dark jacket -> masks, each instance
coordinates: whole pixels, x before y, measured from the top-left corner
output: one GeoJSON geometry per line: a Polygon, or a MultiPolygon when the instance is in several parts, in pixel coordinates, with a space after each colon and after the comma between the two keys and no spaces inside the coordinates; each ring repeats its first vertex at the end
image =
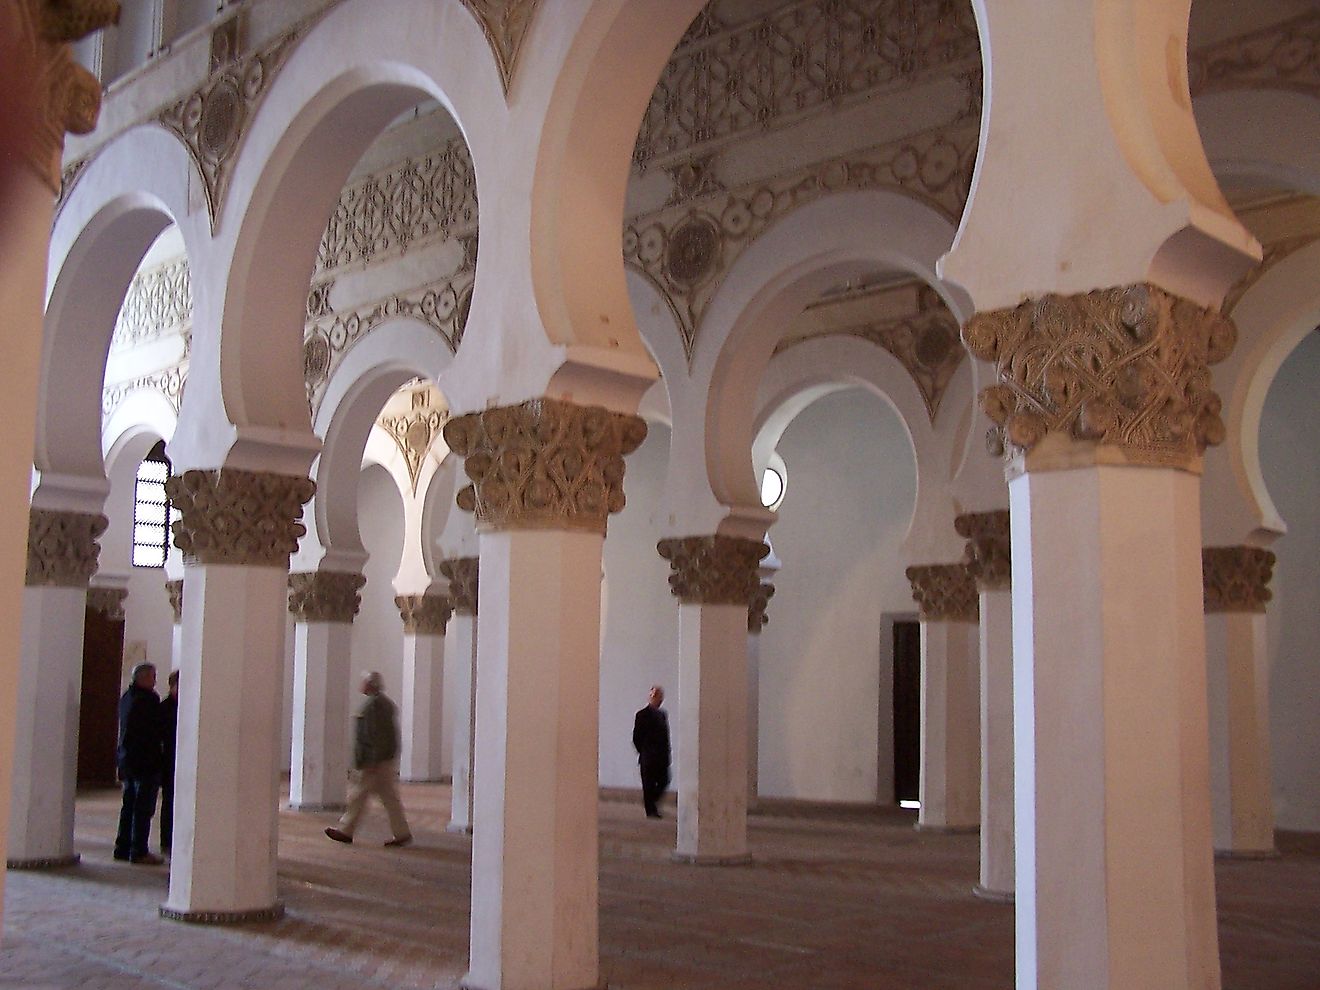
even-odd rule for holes
{"type": "Polygon", "coordinates": [[[132,684],[119,700],[119,730],[117,752],[117,768],[121,779],[139,779],[161,775],[163,755],[162,749],[161,702],[157,692],[132,684]]]}
{"type": "Polygon", "coordinates": [[[639,762],[668,765],[671,759],[670,738],[667,714],[661,709],[648,705],[636,713],[633,734],[633,744],[639,755],[639,762]]]}
{"type": "Polygon", "coordinates": [[[393,760],[399,751],[399,736],[394,705],[382,692],[368,697],[357,718],[355,735],[354,764],[357,768],[371,767],[393,760]]]}
{"type": "Polygon", "coordinates": [[[177,696],[168,696],[160,702],[160,715],[162,739],[163,772],[168,778],[173,776],[176,761],[176,744],[178,701],[177,696]]]}

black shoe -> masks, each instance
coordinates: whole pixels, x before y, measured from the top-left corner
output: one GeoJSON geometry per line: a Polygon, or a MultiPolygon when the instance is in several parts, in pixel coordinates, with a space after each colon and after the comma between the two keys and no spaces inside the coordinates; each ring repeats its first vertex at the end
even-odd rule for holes
{"type": "Polygon", "coordinates": [[[664,816],[658,811],[647,811],[647,818],[658,819],[662,819],[664,816]]]}
{"type": "Polygon", "coordinates": [[[326,836],[335,841],[346,844],[352,844],[353,840],[352,836],[342,831],[336,827],[331,826],[324,830],[326,836]]]}
{"type": "Polygon", "coordinates": [[[129,852],[116,849],[113,853],[114,860],[121,861],[130,861],[131,857],[129,852]]]}
{"type": "Polygon", "coordinates": [[[130,855],[130,861],[136,865],[148,865],[155,866],[164,864],[165,860],[161,856],[148,852],[130,855]]]}

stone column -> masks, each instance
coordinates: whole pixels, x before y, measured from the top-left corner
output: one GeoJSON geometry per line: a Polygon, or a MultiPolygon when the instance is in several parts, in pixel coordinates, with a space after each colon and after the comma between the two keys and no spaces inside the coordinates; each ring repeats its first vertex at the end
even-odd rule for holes
{"type": "Polygon", "coordinates": [[[996,423],[990,443],[1008,454],[1012,544],[1018,987],[1189,990],[1219,986],[1209,787],[1205,626],[1201,582],[1200,454],[1224,434],[1207,367],[1229,354],[1236,333],[1228,319],[1144,282],[1069,296],[1052,295],[972,317],[962,332],[973,356],[996,363],[998,383],[982,393],[982,406],[996,423]]]}
{"type": "Polygon", "coordinates": [[[449,600],[444,594],[399,595],[395,599],[404,626],[401,708],[401,744],[400,777],[407,781],[439,781],[444,775],[442,753],[445,631],[453,609],[449,600]]]}
{"type": "Polygon", "coordinates": [[[451,832],[466,834],[472,833],[477,669],[477,625],[479,557],[450,558],[440,563],[439,569],[449,582],[449,595],[453,610],[445,641],[446,665],[453,673],[452,690],[457,694],[453,705],[451,799],[451,817],[446,829],[451,832]]]}
{"type": "Polygon", "coordinates": [[[193,922],[231,923],[278,918],[284,910],[276,898],[276,857],[281,709],[289,556],[306,530],[298,520],[315,487],[308,478],[226,468],[189,471],[170,479],[166,491],[180,517],[174,524],[174,540],[184,555],[183,640],[175,790],[174,838],[168,899],[160,909],[162,917],[193,922]]]}
{"type": "Polygon", "coordinates": [[[68,865],[78,860],[74,850],[74,816],[83,643],[88,583],[96,568],[100,549],[96,541],[108,524],[104,515],[33,508],[29,516],[28,558],[23,603],[20,662],[7,861],[8,868],[36,868],[68,865]]]}
{"type": "Polygon", "coordinates": [[[909,567],[906,572],[919,607],[921,638],[921,687],[919,813],[916,826],[920,831],[975,832],[979,818],[979,776],[980,772],[977,649],[978,604],[974,580],[965,564],[940,564],[909,567]]]}
{"type": "Polygon", "coordinates": [[[289,807],[302,811],[339,811],[345,808],[350,744],[348,737],[350,697],[353,687],[352,654],[352,622],[360,607],[360,590],[365,584],[364,574],[351,572],[317,571],[289,574],[288,608],[295,618],[295,632],[292,716],[292,747],[289,807]]]}
{"type": "Polygon", "coordinates": [[[623,508],[624,456],[638,447],[647,433],[642,419],[552,399],[538,399],[451,419],[443,433],[475,484],[459,493],[459,507],[475,509],[481,563],[472,870],[471,956],[465,986],[477,990],[586,990],[600,985],[598,934],[598,756],[601,562],[608,515],[623,508]]]}
{"type": "Polygon", "coordinates": [[[1270,550],[1246,546],[1204,548],[1202,555],[1210,715],[1210,761],[1214,846],[1218,855],[1245,858],[1266,858],[1276,856],[1269,729],[1269,683],[1266,616],[1275,556],[1270,550]]]}
{"type": "Polygon", "coordinates": [[[773,582],[761,580],[747,613],[748,693],[747,723],[748,751],[747,757],[748,799],[749,807],[755,807],[759,785],[759,691],[760,633],[768,622],[767,609],[769,600],[775,593],[773,582]]]}
{"type": "Polygon", "coordinates": [[[1010,518],[1007,510],[959,515],[955,521],[956,532],[968,540],[965,559],[978,587],[979,607],[981,800],[980,805],[980,879],[973,892],[986,900],[1012,902],[1015,888],[1014,813],[1013,657],[1010,518]]]}
{"type": "Polygon", "coordinates": [[[173,614],[171,637],[172,669],[178,669],[182,666],[183,632],[182,622],[183,604],[183,579],[178,579],[165,582],[165,587],[173,614]]]}
{"type": "Polygon", "coordinates": [[[760,590],[758,567],[770,549],[764,542],[737,537],[714,535],[660,540],[657,550],[671,564],[670,587],[679,602],[679,706],[675,740],[678,822],[675,860],[708,865],[743,863],[750,859],[747,846],[748,678],[747,615],[760,590]]]}

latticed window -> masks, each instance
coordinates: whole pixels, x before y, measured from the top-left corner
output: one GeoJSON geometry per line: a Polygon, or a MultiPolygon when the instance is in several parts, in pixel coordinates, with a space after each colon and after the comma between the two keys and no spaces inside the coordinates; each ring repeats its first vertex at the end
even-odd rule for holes
{"type": "Polygon", "coordinates": [[[138,466],[135,487],[133,546],[133,565],[147,567],[163,567],[168,549],[170,529],[170,509],[165,492],[165,482],[170,477],[171,465],[164,452],[164,441],[159,441],[138,466]]]}

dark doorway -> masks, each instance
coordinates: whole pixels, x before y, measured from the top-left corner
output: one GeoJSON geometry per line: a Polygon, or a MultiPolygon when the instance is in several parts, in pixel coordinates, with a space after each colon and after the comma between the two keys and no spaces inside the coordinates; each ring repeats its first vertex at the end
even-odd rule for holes
{"type": "Polygon", "coordinates": [[[920,624],[916,621],[895,621],[893,625],[893,707],[895,803],[919,800],[921,675],[920,666],[920,624]]]}
{"type": "Polygon", "coordinates": [[[117,708],[123,659],[124,619],[110,620],[99,610],[88,608],[85,614],[85,622],[79,726],[77,780],[78,786],[114,786],[116,782],[117,708]]]}

